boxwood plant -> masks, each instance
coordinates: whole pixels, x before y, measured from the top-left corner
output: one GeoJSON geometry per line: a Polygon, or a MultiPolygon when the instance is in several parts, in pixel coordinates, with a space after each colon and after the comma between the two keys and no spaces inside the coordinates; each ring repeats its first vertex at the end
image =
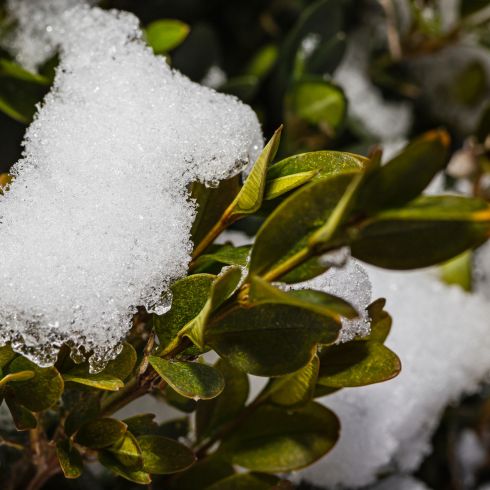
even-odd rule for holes
{"type": "Polygon", "coordinates": [[[401,368],[398,356],[384,345],[392,323],[382,298],[368,306],[371,335],[341,344],[336,343],[343,318],[354,318],[359,312],[342,298],[314,289],[293,290],[282,286],[311,279],[329,268],[324,255],[347,246],[354,258],[389,269],[413,269],[443,262],[486,241],[490,228],[490,206],[477,198],[422,194],[431,179],[445,167],[449,140],[445,131],[435,130],[422,135],[388,163],[381,165],[381,152],[375,149],[368,158],[350,153],[321,151],[299,154],[275,162],[281,130],[277,130],[243,182],[239,175],[222,182],[214,189],[196,183],[191,191],[199,206],[192,232],[195,247],[187,276],[174,283],[172,308],[162,316],[139,311],[120,355],[97,374],[90,374],[87,363],[75,364],[63,349],[54,367],[40,368],[5,345],[0,348],[0,400],[6,403],[16,429],[2,431],[2,488],[42,488],[52,477],[81,478],[90,486],[90,466],[99,463],[111,473],[136,484],[172,489],[289,488],[286,475],[328,455],[342,431],[336,414],[315,400],[336,391],[386,381],[397,375],[401,368]],[[122,419],[118,411],[148,393],[181,411],[181,417],[159,424],[150,412],[122,419]],[[259,225],[252,246],[215,245],[214,240],[226,229],[243,219],[252,217],[259,225]],[[262,376],[268,380],[257,396],[249,396],[250,375],[262,376]]]}

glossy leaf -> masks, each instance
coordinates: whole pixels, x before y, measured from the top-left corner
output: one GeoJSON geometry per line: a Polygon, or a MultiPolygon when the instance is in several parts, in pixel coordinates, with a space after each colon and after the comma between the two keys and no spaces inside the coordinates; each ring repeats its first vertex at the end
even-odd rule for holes
{"type": "Polygon", "coordinates": [[[66,435],[70,437],[78,431],[80,427],[86,423],[97,418],[100,411],[100,406],[99,399],[94,396],[84,396],[69,413],[65,421],[64,427],[66,435]]]}
{"type": "Polygon", "coordinates": [[[180,45],[185,39],[188,36],[190,29],[188,25],[179,20],[171,19],[163,19],[161,20],[157,20],[151,23],[146,27],[145,32],[146,40],[156,54],[164,54],[180,45]]]}
{"type": "Polygon", "coordinates": [[[23,381],[29,380],[35,376],[34,372],[30,370],[25,370],[27,371],[20,371],[15,373],[7,374],[8,375],[1,377],[0,375],[0,389],[8,383],[23,381]]]}
{"type": "Polygon", "coordinates": [[[467,251],[460,255],[441,265],[440,272],[441,279],[447,284],[460,286],[464,291],[471,291],[473,279],[472,275],[473,263],[473,256],[472,251],[467,251]]]}
{"type": "Polygon", "coordinates": [[[280,407],[265,405],[258,408],[255,413],[225,440],[218,450],[220,456],[232,463],[251,470],[271,473],[291,471],[299,469],[309,465],[323,456],[332,449],[339,436],[340,425],[336,415],[324,406],[311,402],[300,409],[291,410],[280,407]]]}
{"type": "Polygon", "coordinates": [[[58,441],[56,445],[56,450],[59,463],[64,475],[68,479],[75,479],[81,476],[83,467],[83,462],[80,453],[71,444],[68,440],[58,441]]]}
{"type": "Polygon", "coordinates": [[[422,196],[403,208],[385,211],[377,215],[358,230],[353,232],[351,246],[352,255],[366,262],[382,267],[394,269],[409,269],[430,266],[447,260],[471,248],[478,246],[486,240],[490,226],[490,210],[484,201],[456,196],[422,196]]]}
{"type": "Polygon", "coordinates": [[[285,376],[271,379],[270,383],[267,389],[268,400],[275,404],[288,407],[300,406],[305,404],[312,400],[314,396],[319,367],[319,360],[316,354],[307,365],[295,372],[285,376]]]}
{"type": "Polygon", "coordinates": [[[78,431],[75,438],[75,442],[81,445],[94,449],[99,449],[106,448],[115,444],[123,438],[127,430],[127,425],[118,420],[111,418],[101,418],[86,422],[78,431]]]}
{"type": "Polygon", "coordinates": [[[257,234],[250,260],[250,272],[260,276],[275,266],[277,266],[306,246],[311,235],[326,222],[355,174],[356,173],[340,174],[311,183],[301,188],[280,204],[264,223],[257,234]]]}
{"type": "Polygon", "coordinates": [[[345,118],[347,106],[347,101],[343,92],[340,88],[322,79],[316,80],[305,80],[296,82],[288,96],[287,103],[288,110],[295,116],[311,124],[319,125],[322,130],[330,135],[334,135],[342,124],[345,118]]]}
{"type": "Polygon", "coordinates": [[[131,432],[127,431],[122,438],[108,449],[114,456],[121,465],[130,470],[138,470],[142,469],[143,461],[141,450],[135,436],[131,432]]]}
{"type": "Polygon", "coordinates": [[[316,169],[312,171],[304,172],[288,175],[267,181],[264,200],[272,200],[304,184],[312,179],[317,173],[316,169]]]}
{"type": "Polygon", "coordinates": [[[369,335],[362,340],[369,340],[376,341],[380,343],[384,343],[390,332],[392,324],[392,318],[384,309],[386,302],[385,298],[380,298],[369,305],[367,309],[371,325],[371,330],[369,335]]]}
{"type": "Polygon", "coordinates": [[[340,317],[353,318],[358,316],[358,312],[346,301],[338,297],[322,291],[307,289],[303,289],[283,291],[271,285],[271,284],[257,276],[251,276],[249,279],[250,286],[248,298],[248,302],[253,305],[268,304],[283,304],[306,309],[318,314],[328,316],[336,321],[340,321],[340,317]]]}
{"type": "Polygon", "coordinates": [[[229,179],[221,181],[217,187],[208,187],[200,183],[193,183],[191,190],[191,197],[197,202],[197,214],[192,227],[191,234],[194,244],[199,244],[207,234],[219,221],[225,211],[236,197],[240,190],[240,177],[236,176],[229,179]]]}
{"type": "Polygon", "coordinates": [[[158,429],[158,424],[154,420],[156,414],[147,413],[133,416],[125,419],[123,421],[127,426],[127,430],[136,436],[136,437],[156,432],[158,429]]]}
{"type": "Polygon", "coordinates": [[[449,136],[445,131],[437,130],[425,134],[410,144],[397,156],[384,165],[373,171],[360,191],[358,202],[359,209],[363,212],[372,212],[382,208],[402,206],[420,195],[437,173],[445,167],[449,142],[449,136]]]}
{"type": "Polygon", "coordinates": [[[248,245],[236,247],[230,244],[223,244],[225,245],[212,246],[208,249],[208,253],[204,254],[197,258],[194,270],[197,272],[205,272],[203,271],[216,263],[220,268],[224,265],[236,265],[244,267],[247,265],[251,247],[248,245]]]}
{"type": "Polygon", "coordinates": [[[191,450],[176,441],[161,436],[149,435],[138,437],[138,442],[143,456],[144,466],[144,470],[153,474],[169,474],[185,470],[195,463],[195,457],[191,450]]]}
{"type": "Polygon", "coordinates": [[[320,368],[318,376],[318,384],[334,388],[363,386],[388,380],[394,377],[400,372],[401,366],[399,358],[389,349],[379,342],[372,341],[358,340],[322,349],[319,354],[320,360],[320,368]]]}
{"type": "Polygon", "coordinates": [[[173,349],[179,343],[181,338],[185,336],[189,338],[201,351],[205,349],[205,344],[204,337],[208,319],[211,313],[227,300],[233,294],[242,278],[242,270],[240,267],[230,266],[214,279],[208,294],[207,300],[199,314],[185,325],[174,339],[162,353],[165,354],[173,349]]]}
{"type": "Polygon", "coordinates": [[[257,160],[254,164],[242,188],[230,206],[230,221],[242,216],[252,214],[258,211],[262,203],[264,193],[267,168],[274,158],[278,149],[281,135],[282,127],[280,127],[274,134],[265,147],[257,160]]]}
{"type": "Polygon", "coordinates": [[[7,394],[5,401],[6,401],[8,407],[17,430],[22,431],[28,430],[36,428],[37,424],[37,420],[33,413],[29,410],[17,402],[17,400],[7,394]]]}
{"type": "Polygon", "coordinates": [[[308,363],[315,353],[317,344],[329,344],[336,340],[340,325],[330,318],[295,306],[279,304],[265,304],[250,308],[237,308],[211,326],[206,333],[206,342],[222,357],[235,367],[246,372],[260,376],[278,376],[294,372],[308,363]]]}
{"type": "Polygon", "coordinates": [[[107,451],[100,451],[98,454],[99,460],[101,464],[113,472],[117,475],[135,483],[143,485],[149,485],[151,482],[151,476],[147,472],[139,470],[132,470],[125,467],[117,460],[113,454],[107,451]]]}
{"type": "Polygon", "coordinates": [[[199,401],[197,406],[196,417],[196,429],[199,439],[207,437],[213,433],[224,424],[235,418],[245,405],[249,392],[249,385],[248,376],[242,371],[238,370],[222,359],[220,359],[215,366],[223,375],[225,380],[225,386],[223,392],[218,396],[211,400],[199,401]]]}
{"type": "Polygon", "coordinates": [[[88,375],[82,370],[73,369],[75,370],[63,374],[63,378],[65,382],[72,382],[92,387],[103,390],[112,391],[117,391],[124,386],[124,383],[119,379],[113,376],[102,373],[92,374],[88,375]]]}
{"type": "Polygon", "coordinates": [[[19,356],[12,361],[9,366],[9,373],[16,373],[22,371],[33,371],[35,375],[26,381],[19,381],[10,385],[18,402],[30,410],[36,412],[44,410],[54,405],[60,398],[64,388],[63,379],[55,367],[41,368],[27,359],[19,356]]]}
{"type": "Polygon", "coordinates": [[[294,155],[287,158],[276,163],[269,168],[267,175],[267,181],[306,172],[316,172],[312,179],[313,181],[323,179],[341,173],[351,173],[355,171],[361,171],[366,165],[368,161],[365,157],[346,152],[332,151],[318,151],[294,155]]]}
{"type": "Polygon", "coordinates": [[[150,356],[149,361],[151,365],[157,372],[172,388],[180,394],[185,397],[196,399],[209,399],[217,396],[224,390],[224,379],[220,371],[203,363],[183,361],[171,361],[154,356],[150,356]]]}
{"type": "Polygon", "coordinates": [[[133,346],[129,342],[124,342],[122,350],[117,356],[117,357],[109,362],[102,372],[107,375],[116,377],[124,381],[130,376],[137,362],[137,354],[133,346]]]}
{"type": "Polygon", "coordinates": [[[209,274],[195,274],[176,281],[171,287],[172,295],[172,305],[170,310],[162,316],[152,315],[152,325],[158,336],[162,349],[169,345],[173,338],[178,334],[181,329],[198,316],[206,304],[213,283],[216,277],[209,274]]]}
{"type": "Polygon", "coordinates": [[[2,369],[14,358],[16,354],[15,353],[10,346],[11,345],[5,345],[1,347],[0,348],[0,368],[3,368],[2,369]]]}

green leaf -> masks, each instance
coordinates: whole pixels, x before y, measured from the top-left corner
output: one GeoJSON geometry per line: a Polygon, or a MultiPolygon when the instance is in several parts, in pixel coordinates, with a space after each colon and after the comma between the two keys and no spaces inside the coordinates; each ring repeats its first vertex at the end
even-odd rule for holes
{"type": "Polygon", "coordinates": [[[346,301],[340,298],[325,292],[310,289],[283,291],[273,286],[262,278],[252,275],[249,279],[250,286],[248,298],[248,303],[252,305],[271,304],[282,304],[300,307],[311,311],[318,314],[327,316],[340,323],[341,316],[349,318],[354,318],[358,316],[358,312],[346,301]]]}
{"type": "Polygon", "coordinates": [[[16,355],[15,353],[10,346],[11,345],[5,345],[0,347],[0,368],[4,368],[7,364],[13,360],[16,355]]]}
{"type": "Polygon", "coordinates": [[[64,424],[66,436],[70,437],[82,427],[86,423],[97,418],[100,411],[100,407],[99,398],[92,396],[84,396],[76,405],[76,407],[72,408],[67,417],[64,424]]]}
{"type": "Polygon", "coordinates": [[[23,431],[32,429],[36,428],[37,424],[37,420],[33,413],[23,406],[17,402],[17,400],[8,394],[5,399],[15,425],[18,431],[23,431]]]}
{"type": "Polygon", "coordinates": [[[135,483],[143,485],[149,485],[151,482],[151,476],[147,472],[139,470],[131,470],[125,467],[115,458],[113,454],[107,451],[100,451],[98,454],[99,460],[101,464],[113,472],[117,475],[135,483]]]}
{"type": "Polygon", "coordinates": [[[369,335],[362,340],[369,340],[376,341],[380,343],[384,343],[390,332],[392,323],[392,318],[384,309],[386,302],[385,298],[380,298],[369,305],[367,309],[371,325],[371,330],[369,335]]]}
{"type": "Polygon", "coordinates": [[[13,382],[25,381],[30,379],[34,377],[35,373],[33,371],[27,370],[29,371],[21,371],[14,373],[8,374],[2,378],[1,376],[0,379],[0,388],[1,388],[8,383],[13,382]]]}
{"type": "Polygon", "coordinates": [[[272,44],[267,44],[259,49],[254,55],[250,61],[245,71],[247,74],[252,75],[260,79],[264,78],[272,69],[277,59],[278,54],[278,50],[276,45],[272,44]]]}
{"type": "Polygon", "coordinates": [[[242,278],[242,270],[240,267],[230,266],[219,275],[215,277],[208,294],[207,300],[203,307],[197,316],[190,321],[180,330],[178,334],[162,353],[164,355],[173,350],[183,337],[189,338],[201,351],[205,349],[205,344],[204,337],[208,319],[211,313],[224,303],[235,291],[242,278]]]}
{"type": "Polygon", "coordinates": [[[266,187],[264,200],[272,200],[304,184],[312,179],[317,174],[317,170],[306,172],[302,172],[273,179],[266,182],[266,187]]]}
{"type": "Polygon", "coordinates": [[[214,483],[206,488],[206,490],[272,490],[277,488],[276,486],[279,481],[278,477],[271,475],[255,473],[242,473],[231,475],[214,483]]]}
{"type": "Polygon", "coordinates": [[[151,365],[164,380],[176,391],[180,394],[185,397],[196,399],[209,399],[217,396],[224,390],[224,379],[221,373],[214,368],[205,364],[197,362],[179,361],[169,361],[165,359],[154,356],[150,356],[149,361],[151,365]]]}
{"type": "Polygon", "coordinates": [[[233,221],[240,217],[256,213],[260,209],[263,198],[265,186],[265,180],[268,166],[273,160],[279,146],[282,128],[282,125],[274,134],[265,147],[257,160],[254,164],[242,188],[230,206],[229,210],[230,221],[233,221]]]}
{"type": "Polygon", "coordinates": [[[167,386],[163,393],[165,401],[167,404],[185,413],[191,413],[195,411],[197,406],[197,401],[183,396],[178,393],[172,388],[169,386],[167,386]]]}
{"type": "Polygon", "coordinates": [[[309,237],[326,222],[347,188],[351,180],[357,173],[339,174],[305,185],[281,203],[265,221],[257,234],[250,260],[250,272],[260,276],[283,262],[307,246],[309,237]]]}
{"type": "Polygon", "coordinates": [[[272,473],[291,471],[300,469],[313,463],[333,448],[339,436],[340,424],[335,414],[325,407],[311,401],[308,405],[295,410],[291,410],[280,407],[266,405],[262,406],[222,443],[217,453],[229,462],[251,470],[272,473]]]}
{"type": "Polygon", "coordinates": [[[64,475],[68,479],[75,479],[81,476],[83,468],[83,462],[80,453],[71,444],[69,440],[65,439],[66,440],[59,441],[56,445],[56,450],[59,463],[64,475]]]}
{"type": "Polygon", "coordinates": [[[360,211],[371,213],[380,209],[390,207],[399,207],[409,202],[421,194],[437,173],[444,169],[447,159],[447,150],[449,143],[449,136],[445,131],[437,130],[425,134],[410,144],[397,156],[371,173],[368,177],[364,186],[360,191],[358,199],[358,207],[360,211]]]}
{"type": "Polygon", "coordinates": [[[123,420],[123,421],[127,426],[127,430],[136,436],[136,437],[156,432],[158,429],[158,424],[154,420],[155,414],[147,413],[149,414],[141,414],[130,417],[123,420]]]}
{"type": "Polygon", "coordinates": [[[460,286],[464,290],[468,292],[472,290],[473,277],[472,276],[473,262],[472,264],[473,255],[472,251],[467,251],[462,254],[441,265],[440,271],[441,279],[447,284],[460,286]]]}
{"type": "Polygon", "coordinates": [[[116,377],[124,381],[128,378],[133,371],[137,361],[137,354],[133,346],[129,343],[125,342],[121,351],[116,358],[110,361],[109,362],[102,372],[103,374],[116,377]]]}
{"type": "Polygon", "coordinates": [[[237,308],[211,325],[206,334],[206,342],[222,357],[235,367],[246,372],[260,376],[278,376],[294,372],[307,364],[315,353],[318,344],[330,344],[336,340],[339,330],[339,324],[330,318],[296,306],[277,304],[265,304],[250,308],[237,308]]]}
{"type": "Polygon", "coordinates": [[[65,382],[72,382],[92,387],[103,390],[112,391],[117,391],[125,385],[120,379],[102,372],[95,374],[86,374],[84,369],[75,369],[62,375],[65,382]]]}
{"type": "Polygon", "coordinates": [[[26,381],[20,381],[10,385],[18,402],[30,410],[36,412],[49,408],[58,402],[63,392],[64,386],[63,379],[55,367],[41,368],[27,359],[19,356],[12,361],[9,366],[9,373],[16,373],[22,371],[33,371],[35,376],[26,381]]]}
{"type": "Polygon", "coordinates": [[[230,244],[225,244],[223,245],[213,245],[207,250],[210,250],[206,254],[199,256],[195,262],[195,266],[194,268],[195,272],[204,272],[204,270],[216,264],[221,268],[223,264],[226,265],[236,265],[244,267],[247,265],[251,247],[248,245],[236,247],[230,244]]]}
{"type": "Polygon", "coordinates": [[[24,72],[24,78],[20,74],[20,70],[16,70],[15,65],[5,59],[2,67],[0,64],[0,111],[5,113],[8,116],[24,124],[30,123],[36,110],[36,104],[41,101],[48,89],[47,85],[39,83],[39,80],[34,80],[27,75],[28,72],[24,72]]]}
{"type": "Polygon", "coordinates": [[[275,404],[287,407],[292,407],[304,405],[313,399],[315,391],[315,387],[319,368],[319,360],[316,354],[307,365],[295,372],[285,376],[271,379],[270,383],[266,390],[268,400],[275,404]]]}
{"type": "Polygon", "coordinates": [[[117,391],[124,386],[123,380],[127,378],[133,370],[137,359],[137,355],[132,345],[128,343],[124,343],[121,353],[113,360],[108,363],[104,370],[99,373],[90,373],[88,363],[76,366],[62,374],[64,380],[92,387],[103,390],[112,391],[117,391]]]}
{"type": "Polygon", "coordinates": [[[393,378],[400,372],[401,366],[399,358],[388,348],[378,342],[366,340],[356,340],[322,349],[319,354],[320,360],[320,368],[318,376],[318,384],[333,388],[356,387],[379,383],[393,378]]]}
{"type": "Polygon", "coordinates": [[[188,25],[179,20],[171,19],[161,19],[150,23],[145,29],[145,34],[148,44],[152,47],[155,54],[164,54],[179,46],[185,39],[188,36],[190,29],[188,25]]]}
{"type": "Polygon", "coordinates": [[[173,490],[198,490],[207,489],[209,485],[210,485],[229,476],[234,474],[233,467],[229,464],[218,459],[206,458],[198,461],[191,467],[187,470],[177,475],[174,476],[169,484],[169,488],[173,490]]]}
{"type": "Polygon", "coordinates": [[[191,190],[191,198],[195,200],[197,205],[197,214],[192,227],[191,233],[192,239],[194,244],[199,244],[208,233],[219,221],[225,211],[240,191],[240,176],[235,176],[231,178],[220,182],[217,187],[208,187],[200,183],[193,183],[191,190]]]}
{"type": "Polygon", "coordinates": [[[177,439],[187,437],[189,433],[190,427],[189,418],[184,416],[179,418],[175,419],[168,420],[158,426],[157,431],[154,431],[154,434],[166,437],[172,439],[177,439]]]}
{"type": "Polygon", "coordinates": [[[127,425],[118,420],[111,418],[99,418],[101,419],[91,420],[87,422],[80,428],[75,437],[75,442],[83,446],[93,449],[99,449],[106,448],[115,444],[123,438],[127,430],[127,425]]]}
{"type": "Polygon", "coordinates": [[[183,471],[193,465],[196,459],[192,451],[185,446],[171,439],[165,437],[152,435],[146,435],[138,438],[138,442],[142,452],[144,464],[144,470],[153,474],[168,474],[183,471]]]}
{"type": "Polygon", "coordinates": [[[223,375],[225,380],[225,386],[223,392],[217,397],[210,400],[199,401],[197,405],[196,418],[196,431],[200,440],[213,434],[224,424],[235,418],[244,407],[248,397],[249,391],[249,384],[248,377],[244,372],[237,369],[222,359],[220,359],[215,366],[223,375]]]}
{"type": "Polygon", "coordinates": [[[341,173],[346,173],[350,174],[355,171],[360,171],[364,169],[368,161],[365,157],[346,152],[330,151],[318,151],[294,155],[278,162],[268,168],[267,179],[268,181],[283,177],[306,172],[316,172],[311,181],[320,180],[341,173]]]}
{"type": "Polygon", "coordinates": [[[0,77],[5,76],[24,81],[42,85],[48,85],[50,84],[49,80],[45,77],[36,73],[28,71],[21,66],[15,62],[11,60],[3,58],[4,59],[0,59],[0,77]]]}
{"type": "Polygon", "coordinates": [[[183,327],[196,318],[206,305],[211,288],[216,276],[208,274],[195,274],[176,281],[171,287],[172,295],[172,306],[170,310],[162,316],[152,315],[153,328],[156,332],[163,350],[167,347],[183,327]]]}
{"type": "Polygon", "coordinates": [[[296,82],[292,88],[286,99],[287,109],[292,115],[296,116],[310,124],[318,125],[323,131],[329,135],[334,135],[342,124],[345,118],[347,107],[347,101],[343,92],[339,87],[322,79],[316,80],[304,80],[296,82]]]}
{"type": "Polygon", "coordinates": [[[382,267],[402,270],[429,266],[446,261],[471,248],[478,246],[486,240],[490,226],[490,209],[484,201],[456,196],[422,196],[403,208],[384,211],[369,220],[357,230],[352,230],[352,238],[351,247],[352,255],[366,262],[382,267]]]}
{"type": "Polygon", "coordinates": [[[108,449],[114,456],[121,465],[130,470],[140,470],[143,466],[143,460],[140,448],[135,436],[131,432],[127,431],[122,438],[108,449]]]}

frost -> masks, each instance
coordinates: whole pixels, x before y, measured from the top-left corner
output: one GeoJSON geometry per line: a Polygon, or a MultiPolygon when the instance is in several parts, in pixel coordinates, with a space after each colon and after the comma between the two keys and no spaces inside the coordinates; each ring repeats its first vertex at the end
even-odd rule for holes
{"type": "Polygon", "coordinates": [[[338,443],[325,459],[304,471],[303,477],[320,485],[333,486],[359,487],[374,481],[380,473],[414,471],[430,450],[430,439],[447,404],[457,400],[464,394],[475,392],[490,371],[490,337],[488,333],[488,321],[490,306],[487,299],[478,294],[467,294],[459,288],[442,285],[432,272],[391,272],[369,267],[368,272],[373,285],[374,297],[387,297],[387,308],[395,322],[386,344],[401,357],[403,369],[398,377],[385,383],[353,389],[345,389],[323,399],[323,403],[334,410],[341,418],[342,434],[338,443]]]}
{"type": "MultiPolygon", "coordinates": [[[[48,38],[50,46],[59,46],[61,60],[53,87],[26,133],[24,157],[12,168],[15,179],[8,192],[0,200],[0,246],[2,261],[0,272],[0,344],[11,341],[13,348],[43,366],[52,364],[62,343],[70,345],[79,361],[89,352],[92,369],[97,369],[117,353],[121,341],[130,327],[130,319],[137,305],[161,312],[168,309],[170,298],[164,293],[172,282],[185,274],[191,249],[190,230],[196,206],[189,198],[186,187],[193,181],[213,182],[235,173],[257,157],[262,145],[260,128],[253,110],[237,100],[196,84],[169,68],[163,58],[155,56],[142,40],[137,18],[127,13],[103,10],[82,5],[70,8],[72,1],[36,2],[13,0],[9,4],[12,13],[21,16],[30,14],[33,18],[18,18],[25,37],[30,21],[46,14],[45,5],[55,5],[59,16],[43,17],[51,27],[48,38]]],[[[41,60],[41,55],[25,46],[19,51],[28,63],[41,60]]],[[[44,42],[44,32],[37,42],[44,42]]]]}
{"type": "MultiPolygon", "coordinates": [[[[350,259],[342,267],[333,267],[323,274],[311,280],[295,285],[293,289],[304,288],[310,288],[324,291],[342,298],[351,303],[359,313],[359,317],[351,320],[347,319],[342,319],[342,328],[339,335],[339,342],[347,342],[357,336],[363,337],[369,334],[370,330],[369,318],[366,308],[370,304],[372,291],[371,284],[367,273],[363,266],[354,259],[350,259]]],[[[345,262],[346,258],[344,249],[340,249],[330,260],[336,259],[345,262]]]]}

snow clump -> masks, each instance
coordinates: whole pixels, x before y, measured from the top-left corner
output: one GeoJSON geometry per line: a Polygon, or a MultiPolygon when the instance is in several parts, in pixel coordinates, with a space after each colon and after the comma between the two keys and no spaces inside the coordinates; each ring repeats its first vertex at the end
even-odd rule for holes
{"type": "MultiPolygon", "coordinates": [[[[211,184],[235,174],[258,156],[262,146],[261,128],[253,111],[237,99],[196,84],[170,68],[162,57],[156,56],[144,42],[137,18],[129,13],[102,10],[82,2],[10,0],[10,15],[18,19],[21,37],[29,35],[40,43],[46,41],[61,53],[54,84],[25,135],[23,158],[13,166],[14,182],[0,199],[0,249],[2,266],[0,270],[0,345],[10,342],[15,349],[41,366],[52,365],[62,344],[69,345],[75,358],[80,361],[90,353],[91,370],[99,370],[118,353],[138,304],[161,314],[169,308],[168,287],[186,272],[192,246],[189,234],[196,207],[189,197],[188,186],[193,180],[211,184]],[[38,37],[31,24],[50,26],[38,37]]],[[[37,65],[53,51],[39,53],[33,44],[17,45],[17,56],[28,68],[37,65]]]]}

